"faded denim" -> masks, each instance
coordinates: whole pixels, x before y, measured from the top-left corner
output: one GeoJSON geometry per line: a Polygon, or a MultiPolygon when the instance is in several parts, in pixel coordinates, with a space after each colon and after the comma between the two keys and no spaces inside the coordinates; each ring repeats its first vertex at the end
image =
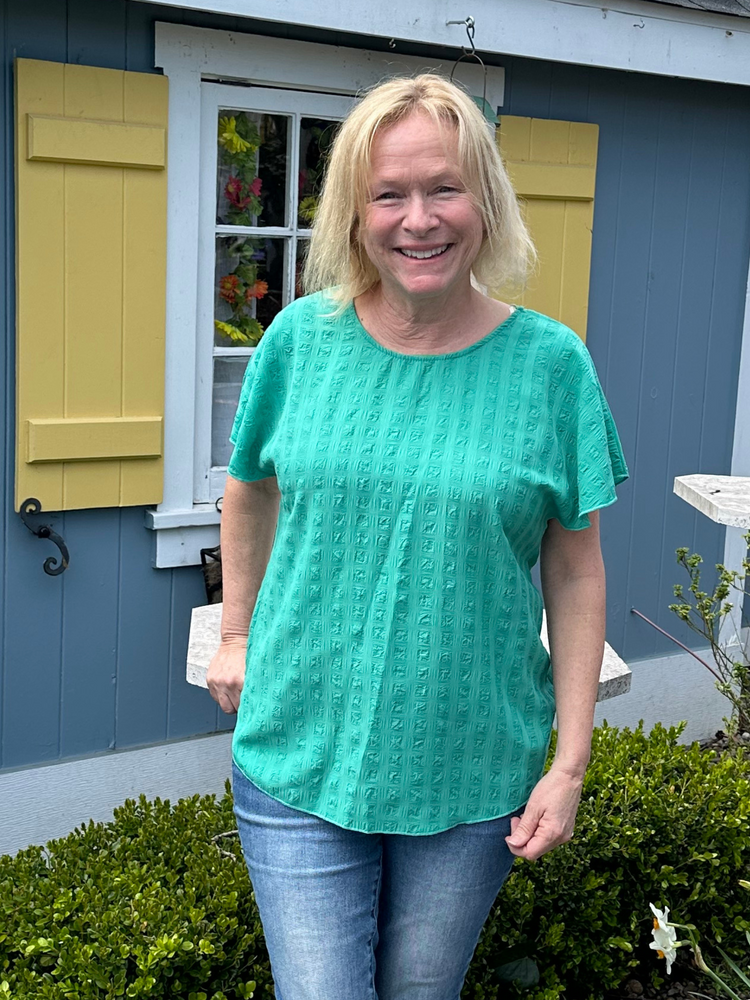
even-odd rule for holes
{"type": "Polygon", "coordinates": [[[457,1000],[484,922],[515,860],[504,839],[510,832],[510,815],[520,815],[524,809],[495,820],[461,825],[433,835],[370,834],[348,830],[287,806],[262,792],[233,764],[235,814],[271,960],[277,1000],[457,1000]]]}

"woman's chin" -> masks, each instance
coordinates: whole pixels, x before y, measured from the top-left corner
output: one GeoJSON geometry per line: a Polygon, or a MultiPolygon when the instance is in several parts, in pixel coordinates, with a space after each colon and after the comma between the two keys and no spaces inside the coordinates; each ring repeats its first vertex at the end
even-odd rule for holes
{"type": "Polygon", "coordinates": [[[465,286],[470,288],[470,276],[466,274],[465,281],[454,276],[432,275],[426,275],[412,276],[397,283],[402,294],[412,299],[430,299],[449,294],[465,286]]]}

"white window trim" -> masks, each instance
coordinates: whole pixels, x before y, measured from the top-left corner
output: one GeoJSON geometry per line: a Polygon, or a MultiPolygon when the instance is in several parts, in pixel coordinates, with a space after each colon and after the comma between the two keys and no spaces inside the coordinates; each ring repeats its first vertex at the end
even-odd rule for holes
{"type": "MultiPolygon", "coordinates": [[[[155,530],[156,540],[154,564],[157,568],[198,565],[200,549],[218,544],[220,515],[213,503],[194,504],[196,405],[199,381],[206,376],[199,368],[197,330],[200,232],[199,215],[201,180],[201,81],[208,78],[351,96],[389,76],[429,69],[450,70],[451,66],[412,57],[162,23],[156,23],[155,65],[169,77],[168,200],[167,205],[167,259],[164,463],[164,499],[156,510],[146,510],[146,526],[155,530]]],[[[495,109],[503,105],[504,69],[488,67],[487,100],[495,109]]],[[[482,94],[481,70],[474,64],[461,64],[460,79],[476,93],[482,94]]]]}

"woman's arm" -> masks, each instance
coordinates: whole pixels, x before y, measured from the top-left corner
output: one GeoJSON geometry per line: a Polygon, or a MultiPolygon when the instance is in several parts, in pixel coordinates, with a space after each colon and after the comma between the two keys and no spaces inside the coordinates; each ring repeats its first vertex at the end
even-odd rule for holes
{"type": "Polygon", "coordinates": [[[605,572],[600,548],[598,511],[589,515],[592,527],[577,532],[565,530],[555,519],[550,521],[542,542],[540,566],[554,684],[557,718],[557,743],[554,766],[582,778],[589,761],[594,714],[605,641],[605,572]]]}
{"type": "Polygon", "coordinates": [[[250,624],[257,597],[269,560],[277,523],[280,495],[275,477],[247,483],[228,476],[222,505],[221,536],[223,605],[221,628],[221,644],[208,669],[207,678],[208,689],[225,713],[237,712],[244,680],[246,649],[250,624]]]}
{"type": "Polygon", "coordinates": [[[535,786],[522,816],[511,820],[512,833],[506,840],[515,855],[533,860],[572,838],[584,776],[590,756],[593,723],[605,638],[605,576],[600,547],[598,512],[591,512],[589,528],[576,532],[566,530],[555,520],[550,520],[542,542],[541,572],[554,684],[557,718],[557,743],[555,757],[548,771],[535,786]]]}

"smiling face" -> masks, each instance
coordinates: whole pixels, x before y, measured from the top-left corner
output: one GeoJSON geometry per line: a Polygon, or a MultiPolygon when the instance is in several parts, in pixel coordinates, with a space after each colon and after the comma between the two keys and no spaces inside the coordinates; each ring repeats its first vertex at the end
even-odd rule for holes
{"type": "Polygon", "coordinates": [[[414,113],[376,136],[372,149],[368,204],[360,237],[363,247],[379,274],[384,292],[410,300],[414,303],[447,295],[456,289],[470,289],[470,272],[482,244],[483,228],[481,216],[461,175],[457,154],[457,134],[449,125],[441,127],[426,113],[414,113]]]}

